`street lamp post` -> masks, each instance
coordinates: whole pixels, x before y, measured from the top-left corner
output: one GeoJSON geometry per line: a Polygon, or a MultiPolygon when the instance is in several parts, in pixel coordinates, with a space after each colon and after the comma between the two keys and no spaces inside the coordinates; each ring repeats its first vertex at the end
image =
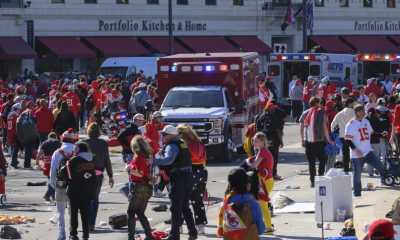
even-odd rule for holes
{"type": "Polygon", "coordinates": [[[169,25],[169,55],[173,55],[173,35],[172,18],[172,0],[168,0],[168,9],[169,25]]]}

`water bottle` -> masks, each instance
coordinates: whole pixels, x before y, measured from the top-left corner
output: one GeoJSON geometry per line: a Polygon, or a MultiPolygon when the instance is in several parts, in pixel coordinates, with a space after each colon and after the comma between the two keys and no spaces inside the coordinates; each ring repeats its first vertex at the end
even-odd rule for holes
{"type": "Polygon", "coordinates": [[[290,189],[292,187],[289,185],[285,185],[285,189],[290,189]]]}
{"type": "Polygon", "coordinates": [[[397,148],[395,143],[391,143],[391,145],[392,151],[396,151],[397,149],[397,148]]]}

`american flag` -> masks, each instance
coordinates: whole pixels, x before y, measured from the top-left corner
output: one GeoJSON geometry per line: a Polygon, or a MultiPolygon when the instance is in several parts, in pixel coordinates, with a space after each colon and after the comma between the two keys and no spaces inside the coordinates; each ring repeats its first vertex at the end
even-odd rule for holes
{"type": "MultiPolygon", "coordinates": [[[[312,1],[308,1],[306,4],[306,28],[309,29],[311,34],[312,34],[313,30],[313,3],[312,1]]],[[[303,17],[303,13],[302,9],[298,15],[298,16],[302,18],[303,17]]]]}

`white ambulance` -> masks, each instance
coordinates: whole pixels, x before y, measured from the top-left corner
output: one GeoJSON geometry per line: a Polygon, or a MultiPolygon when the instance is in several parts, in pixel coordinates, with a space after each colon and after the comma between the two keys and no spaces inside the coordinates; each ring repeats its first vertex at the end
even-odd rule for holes
{"type": "Polygon", "coordinates": [[[394,80],[400,76],[400,54],[358,54],[358,64],[357,71],[359,84],[365,84],[367,79],[374,77],[378,77],[378,75],[382,73],[384,77],[389,76],[390,80],[394,80]]]}
{"type": "Polygon", "coordinates": [[[269,62],[267,64],[267,76],[270,76],[277,88],[278,102],[279,103],[287,106],[286,97],[288,97],[289,88],[288,86],[294,75],[295,75],[303,81],[301,82],[307,81],[308,76],[318,77],[321,81],[322,77],[328,76],[332,84],[336,86],[339,93],[344,84],[344,78],[348,76],[355,86],[357,86],[357,55],[336,54],[318,53],[287,53],[285,54],[271,54],[269,62]]]}

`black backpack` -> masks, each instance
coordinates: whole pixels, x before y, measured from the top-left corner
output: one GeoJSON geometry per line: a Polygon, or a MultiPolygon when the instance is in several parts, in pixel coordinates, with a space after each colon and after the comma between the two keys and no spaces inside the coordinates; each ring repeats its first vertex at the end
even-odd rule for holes
{"type": "Polygon", "coordinates": [[[84,105],[84,109],[87,111],[91,111],[94,107],[95,106],[93,100],[93,94],[89,94],[86,99],[84,105]]]}
{"type": "Polygon", "coordinates": [[[62,177],[61,173],[61,169],[64,167],[71,157],[71,155],[65,154],[63,150],[62,149],[58,149],[59,153],[63,156],[60,162],[56,177],[56,187],[59,189],[66,189],[68,185],[68,184],[67,180],[62,177]]]}
{"type": "Polygon", "coordinates": [[[7,122],[7,118],[12,109],[12,106],[14,105],[7,103],[6,106],[3,117],[3,121],[6,122],[7,122]]]}
{"type": "Polygon", "coordinates": [[[260,131],[267,135],[268,136],[267,134],[269,130],[269,118],[267,114],[263,115],[256,116],[255,128],[255,132],[259,132],[260,131]]]}
{"type": "Polygon", "coordinates": [[[46,90],[45,85],[44,83],[41,83],[38,85],[37,92],[39,95],[45,94],[46,90]]]}

